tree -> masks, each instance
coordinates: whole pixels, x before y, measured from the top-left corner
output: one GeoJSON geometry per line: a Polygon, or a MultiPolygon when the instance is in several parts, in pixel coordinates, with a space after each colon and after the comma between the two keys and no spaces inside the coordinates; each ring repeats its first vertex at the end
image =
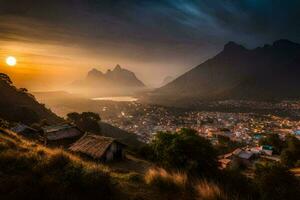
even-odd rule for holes
{"type": "Polygon", "coordinates": [[[296,138],[291,136],[287,138],[287,148],[285,148],[282,152],[280,156],[282,164],[286,166],[287,167],[293,167],[297,164],[296,163],[300,161],[300,141],[296,138]]]}
{"type": "Polygon", "coordinates": [[[88,119],[96,121],[101,121],[101,119],[98,113],[88,112],[84,112],[81,114],[81,118],[84,119],[88,119]]]}
{"type": "Polygon", "coordinates": [[[100,132],[101,130],[99,123],[99,122],[101,119],[99,115],[99,114],[91,112],[84,112],[80,114],[75,112],[74,112],[67,114],[67,116],[68,120],[74,123],[81,129],[88,132],[100,132]]]}
{"type": "Polygon", "coordinates": [[[75,112],[72,112],[67,114],[67,119],[72,122],[76,122],[80,120],[81,116],[79,113],[75,112]]]}
{"type": "Polygon", "coordinates": [[[12,84],[12,82],[8,75],[4,74],[5,73],[0,73],[0,80],[1,80],[10,85],[12,84]]]}
{"type": "Polygon", "coordinates": [[[284,143],[280,138],[278,134],[268,134],[265,138],[261,138],[259,142],[260,145],[269,145],[273,147],[274,148],[274,152],[278,154],[280,154],[282,150],[283,146],[284,148],[284,143]]]}
{"type": "Polygon", "coordinates": [[[173,133],[169,132],[160,132],[156,134],[150,145],[154,155],[154,159],[157,163],[166,168],[183,170],[193,174],[212,175],[217,169],[217,157],[216,153],[214,149],[208,140],[197,135],[197,131],[190,129],[182,129],[178,132],[173,133]]]}
{"type": "Polygon", "coordinates": [[[300,193],[299,186],[300,188],[299,182],[294,175],[290,173],[287,169],[277,164],[273,165],[262,166],[258,166],[255,173],[255,178],[254,180],[258,187],[260,191],[261,199],[264,200],[270,200],[268,199],[277,200],[293,200],[298,196],[299,198],[300,194],[299,191],[300,193]]]}

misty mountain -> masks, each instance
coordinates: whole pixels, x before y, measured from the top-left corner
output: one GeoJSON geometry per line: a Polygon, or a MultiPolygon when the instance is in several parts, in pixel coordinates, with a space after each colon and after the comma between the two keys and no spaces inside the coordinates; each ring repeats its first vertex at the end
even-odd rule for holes
{"type": "Polygon", "coordinates": [[[169,83],[173,81],[174,79],[174,77],[170,76],[166,76],[163,80],[161,84],[161,86],[164,86],[169,83]]]}
{"type": "Polygon", "coordinates": [[[10,79],[6,74],[0,73],[0,118],[13,122],[21,122],[30,125],[30,124],[39,122],[42,120],[46,120],[48,123],[53,124],[61,122],[63,120],[58,117],[52,112],[43,105],[38,102],[25,88],[16,88],[10,79]]]}
{"type": "Polygon", "coordinates": [[[76,91],[85,93],[86,92],[92,92],[103,95],[119,95],[130,94],[145,88],[144,83],[138,79],[134,73],[128,70],[123,68],[118,64],[113,70],[108,70],[104,73],[94,68],[94,69],[90,70],[84,80],[76,81],[72,84],[72,88],[76,91]]]}
{"type": "Polygon", "coordinates": [[[227,43],[219,54],[196,67],[184,74],[165,86],[158,89],[151,94],[150,101],[157,103],[163,103],[168,101],[187,102],[190,100],[206,100],[229,99],[242,99],[263,100],[284,99],[300,97],[300,44],[295,43],[287,40],[278,40],[271,45],[267,45],[253,49],[248,49],[240,45],[233,42],[227,43]]]}

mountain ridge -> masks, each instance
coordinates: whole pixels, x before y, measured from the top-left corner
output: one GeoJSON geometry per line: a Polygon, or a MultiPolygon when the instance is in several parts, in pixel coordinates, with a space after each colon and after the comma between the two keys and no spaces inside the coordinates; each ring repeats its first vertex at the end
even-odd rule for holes
{"type": "Polygon", "coordinates": [[[149,96],[150,102],[157,103],[171,101],[187,101],[187,98],[199,100],[237,99],[276,99],[295,98],[300,97],[300,93],[297,88],[300,84],[297,78],[300,74],[300,44],[283,39],[276,41],[271,45],[249,49],[232,41],[225,44],[223,50],[215,56],[192,69],[168,84],[156,90],[149,96]]]}
{"type": "Polygon", "coordinates": [[[144,83],[136,77],[135,73],[126,69],[122,68],[120,65],[116,65],[114,69],[108,70],[104,73],[96,68],[91,69],[87,74],[86,78],[82,80],[74,81],[70,87],[72,92],[81,93],[91,93],[103,95],[107,94],[108,95],[128,95],[135,92],[143,89],[146,87],[144,83]]]}

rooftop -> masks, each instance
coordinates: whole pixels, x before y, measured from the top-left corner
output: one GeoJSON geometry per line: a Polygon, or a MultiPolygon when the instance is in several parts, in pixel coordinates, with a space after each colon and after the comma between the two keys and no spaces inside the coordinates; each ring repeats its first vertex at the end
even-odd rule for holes
{"type": "Polygon", "coordinates": [[[72,151],[86,154],[94,158],[101,158],[102,156],[112,143],[116,141],[115,139],[87,133],[71,146],[69,149],[72,151]]]}

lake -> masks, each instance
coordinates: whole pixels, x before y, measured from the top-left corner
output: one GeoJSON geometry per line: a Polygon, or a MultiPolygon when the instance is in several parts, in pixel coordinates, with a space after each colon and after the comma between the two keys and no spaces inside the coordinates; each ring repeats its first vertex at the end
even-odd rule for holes
{"type": "Polygon", "coordinates": [[[97,101],[109,101],[124,102],[133,102],[138,100],[139,99],[129,96],[116,96],[114,97],[102,97],[92,98],[92,100],[97,101]]]}

